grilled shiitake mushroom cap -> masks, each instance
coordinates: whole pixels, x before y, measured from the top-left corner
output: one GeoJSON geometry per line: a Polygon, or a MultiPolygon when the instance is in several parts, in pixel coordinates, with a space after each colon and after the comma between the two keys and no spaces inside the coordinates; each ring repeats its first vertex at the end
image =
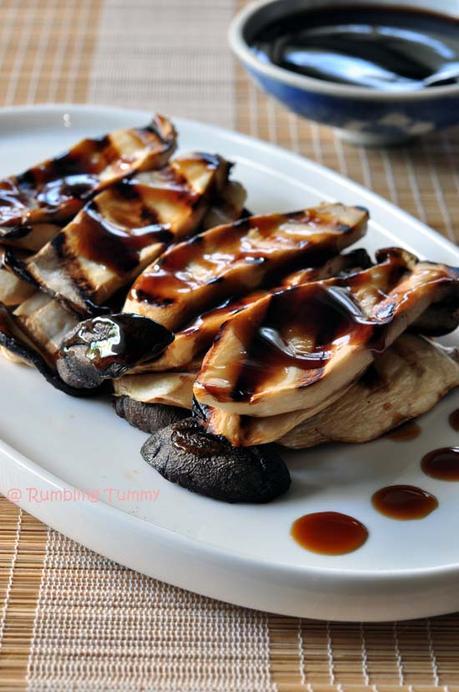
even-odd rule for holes
{"type": "Polygon", "coordinates": [[[77,388],[91,389],[98,386],[106,379],[118,378],[135,363],[141,362],[143,359],[157,357],[173,339],[173,333],[148,318],[123,313],[107,316],[100,316],[83,321],[63,339],[57,360],[57,370],[66,383],[77,388]]]}
{"type": "Polygon", "coordinates": [[[291,480],[289,472],[284,462],[273,446],[254,447],[236,449],[225,440],[207,433],[194,418],[187,418],[161,430],[150,437],[143,446],[141,452],[144,459],[166,479],[196,493],[231,503],[263,503],[268,502],[285,493],[289,488],[291,480]]]}
{"type": "Polygon", "coordinates": [[[170,405],[155,404],[150,404],[125,396],[115,396],[113,399],[113,406],[117,415],[123,418],[133,426],[143,431],[151,434],[160,430],[171,424],[189,416],[189,410],[170,405]]]}

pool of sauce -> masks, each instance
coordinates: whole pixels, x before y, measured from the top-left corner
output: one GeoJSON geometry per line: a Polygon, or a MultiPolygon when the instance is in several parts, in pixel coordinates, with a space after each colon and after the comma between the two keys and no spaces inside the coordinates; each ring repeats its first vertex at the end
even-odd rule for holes
{"type": "Polygon", "coordinates": [[[355,551],[365,543],[368,537],[368,531],[364,525],[356,519],[348,515],[336,512],[328,511],[308,514],[299,518],[292,524],[291,535],[298,544],[309,551],[326,555],[341,555],[355,551]]]}
{"type": "Polygon", "coordinates": [[[418,423],[414,421],[408,421],[386,434],[385,437],[388,439],[399,442],[405,442],[413,440],[419,437],[422,430],[418,423]]]}
{"type": "Polygon", "coordinates": [[[438,480],[451,481],[459,481],[459,447],[446,447],[433,450],[425,455],[422,460],[421,465],[422,469],[425,474],[438,480]]]}
{"type": "Polygon", "coordinates": [[[453,430],[458,431],[459,431],[459,408],[458,408],[450,414],[448,419],[449,423],[453,430]]]}
{"type": "Polygon", "coordinates": [[[428,11],[402,7],[366,6],[345,6],[296,12],[266,24],[247,38],[251,48],[260,60],[302,75],[331,82],[389,91],[405,89],[421,89],[430,84],[424,81],[435,75],[435,85],[454,84],[456,77],[451,76],[452,64],[459,59],[459,22],[454,18],[428,11]]]}
{"type": "Polygon", "coordinates": [[[384,515],[394,519],[403,520],[411,520],[424,518],[438,507],[438,501],[432,494],[418,487],[409,485],[393,485],[382,488],[373,494],[372,499],[372,503],[375,509],[384,515]]]}

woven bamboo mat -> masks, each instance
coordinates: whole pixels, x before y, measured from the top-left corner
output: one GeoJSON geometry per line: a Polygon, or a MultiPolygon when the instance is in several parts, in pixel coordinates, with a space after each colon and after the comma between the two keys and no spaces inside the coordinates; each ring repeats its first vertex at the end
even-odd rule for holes
{"type": "MultiPolygon", "coordinates": [[[[134,573],[96,555],[51,530],[0,497],[0,690],[225,690],[306,690],[310,692],[360,690],[459,690],[459,617],[455,615],[420,621],[364,625],[314,622],[253,612],[195,596],[134,573]]],[[[234,0],[0,0],[0,105],[61,101],[110,103],[160,109],[168,113],[215,122],[278,143],[353,178],[409,211],[449,238],[459,238],[459,132],[434,135],[412,146],[386,150],[367,150],[343,145],[331,131],[293,116],[258,92],[234,63],[226,47],[225,29],[239,2],[234,0]]]]}

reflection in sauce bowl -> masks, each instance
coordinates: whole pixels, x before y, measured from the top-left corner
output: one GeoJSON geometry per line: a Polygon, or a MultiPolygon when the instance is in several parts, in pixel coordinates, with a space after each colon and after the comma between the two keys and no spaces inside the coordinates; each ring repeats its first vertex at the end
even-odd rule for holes
{"type": "Polygon", "coordinates": [[[418,423],[412,421],[408,421],[391,431],[385,435],[386,438],[394,441],[403,442],[410,441],[417,438],[421,433],[421,428],[418,423]]]}
{"type": "Polygon", "coordinates": [[[459,431],[459,408],[457,409],[451,413],[448,420],[450,425],[455,431],[459,431]]]}
{"type": "Polygon", "coordinates": [[[307,550],[324,555],[340,555],[354,551],[363,545],[368,537],[368,531],[363,524],[351,516],[335,512],[328,511],[308,514],[301,517],[292,524],[291,535],[297,543],[307,550]]]}
{"type": "Polygon", "coordinates": [[[301,10],[276,19],[262,27],[250,38],[251,49],[263,63],[269,63],[298,74],[327,81],[387,91],[414,90],[437,85],[454,84],[457,77],[457,62],[459,55],[459,35],[455,18],[416,9],[379,6],[360,6],[356,8],[350,3],[343,6],[301,10]]]}
{"type": "Polygon", "coordinates": [[[395,485],[382,488],[373,494],[372,499],[372,504],[380,513],[391,518],[401,520],[411,520],[424,518],[438,507],[438,501],[432,494],[418,487],[409,485],[395,485]]]}
{"type": "Polygon", "coordinates": [[[431,451],[423,457],[421,464],[422,469],[425,474],[438,480],[451,481],[459,481],[459,447],[446,447],[431,451]]]}

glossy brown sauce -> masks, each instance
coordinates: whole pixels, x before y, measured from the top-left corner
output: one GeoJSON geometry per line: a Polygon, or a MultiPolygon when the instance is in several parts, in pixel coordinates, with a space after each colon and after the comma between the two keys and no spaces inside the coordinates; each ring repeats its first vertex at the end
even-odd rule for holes
{"type": "Polygon", "coordinates": [[[108,220],[98,208],[95,201],[86,205],[79,218],[73,223],[78,250],[78,254],[95,262],[107,265],[116,272],[125,273],[133,270],[139,262],[139,254],[142,249],[156,243],[166,243],[171,240],[172,234],[166,226],[156,223],[142,225],[132,228],[123,228],[108,220]]]}
{"type": "Polygon", "coordinates": [[[368,537],[368,531],[364,525],[356,519],[350,516],[336,512],[319,512],[305,515],[296,520],[291,526],[291,535],[298,544],[309,551],[326,555],[341,555],[355,551],[365,543],[368,537]]]}
{"type": "Polygon", "coordinates": [[[226,296],[241,294],[247,288],[238,277],[233,281],[231,273],[234,267],[245,263],[251,266],[253,287],[278,283],[285,270],[293,271],[308,259],[312,266],[322,263],[336,252],[338,235],[350,231],[349,227],[324,232],[320,238],[322,225],[331,223],[329,218],[313,209],[282,215],[277,214],[243,219],[227,226],[200,235],[176,245],[171,251],[164,255],[151,271],[140,276],[132,288],[132,295],[136,300],[158,306],[171,304],[178,301],[179,295],[189,293],[207,285],[220,284],[219,290],[214,292],[217,302],[226,296]],[[189,269],[192,265],[200,266],[199,274],[189,269]]]}
{"type": "MultiPolygon", "coordinates": [[[[13,218],[24,212],[24,208],[29,208],[33,213],[39,210],[46,211],[48,216],[64,211],[67,218],[76,214],[86,200],[99,188],[100,180],[99,176],[108,166],[112,166],[114,175],[126,175],[132,171],[128,168],[132,161],[126,159],[113,143],[109,134],[98,138],[85,139],[63,154],[47,160],[14,177],[6,179],[0,183],[0,218],[3,224],[5,216],[7,223],[9,217],[13,218]],[[116,172],[117,162],[120,170],[116,172]]],[[[132,137],[135,131],[144,147],[156,143],[159,133],[149,126],[130,131],[132,137]]]]}
{"type": "Polygon", "coordinates": [[[394,519],[403,520],[411,520],[424,518],[438,507],[438,502],[437,498],[428,492],[415,486],[407,485],[395,485],[385,487],[375,492],[372,498],[372,503],[375,509],[384,515],[394,519]]]}
{"type": "Polygon", "coordinates": [[[399,442],[405,442],[413,440],[417,438],[421,434],[422,430],[418,423],[414,421],[408,421],[386,434],[385,437],[388,439],[399,442]]]}
{"type": "Polygon", "coordinates": [[[284,368],[295,367],[310,372],[308,379],[308,385],[321,376],[321,372],[332,356],[334,349],[333,343],[344,337],[349,344],[355,339],[363,340],[372,328],[353,300],[351,294],[343,288],[325,286],[313,283],[295,288],[272,296],[263,322],[252,339],[242,335],[243,344],[249,342],[249,349],[232,394],[233,400],[249,400],[251,396],[266,379],[267,373],[284,368]],[[300,346],[293,347],[292,343],[299,344],[310,344],[308,350],[302,351],[300,346]],[[285,332],[286,324],[289,332],[285,332]]]}
{"type": "Polygon", "coordinates": [[[421,467],[424,473],[429,476],[439,480],[450,481],[459,481],[459,447],[446,447],[434,450],[426,454],[423,458],[421,463],[421,467]]]}
{"type": "Polygon", "coordinates": [[[458,431],[459,431],[459,408],[458,408],[450,414],[448,419],[449,423],[453,430],[458,431]]]}

